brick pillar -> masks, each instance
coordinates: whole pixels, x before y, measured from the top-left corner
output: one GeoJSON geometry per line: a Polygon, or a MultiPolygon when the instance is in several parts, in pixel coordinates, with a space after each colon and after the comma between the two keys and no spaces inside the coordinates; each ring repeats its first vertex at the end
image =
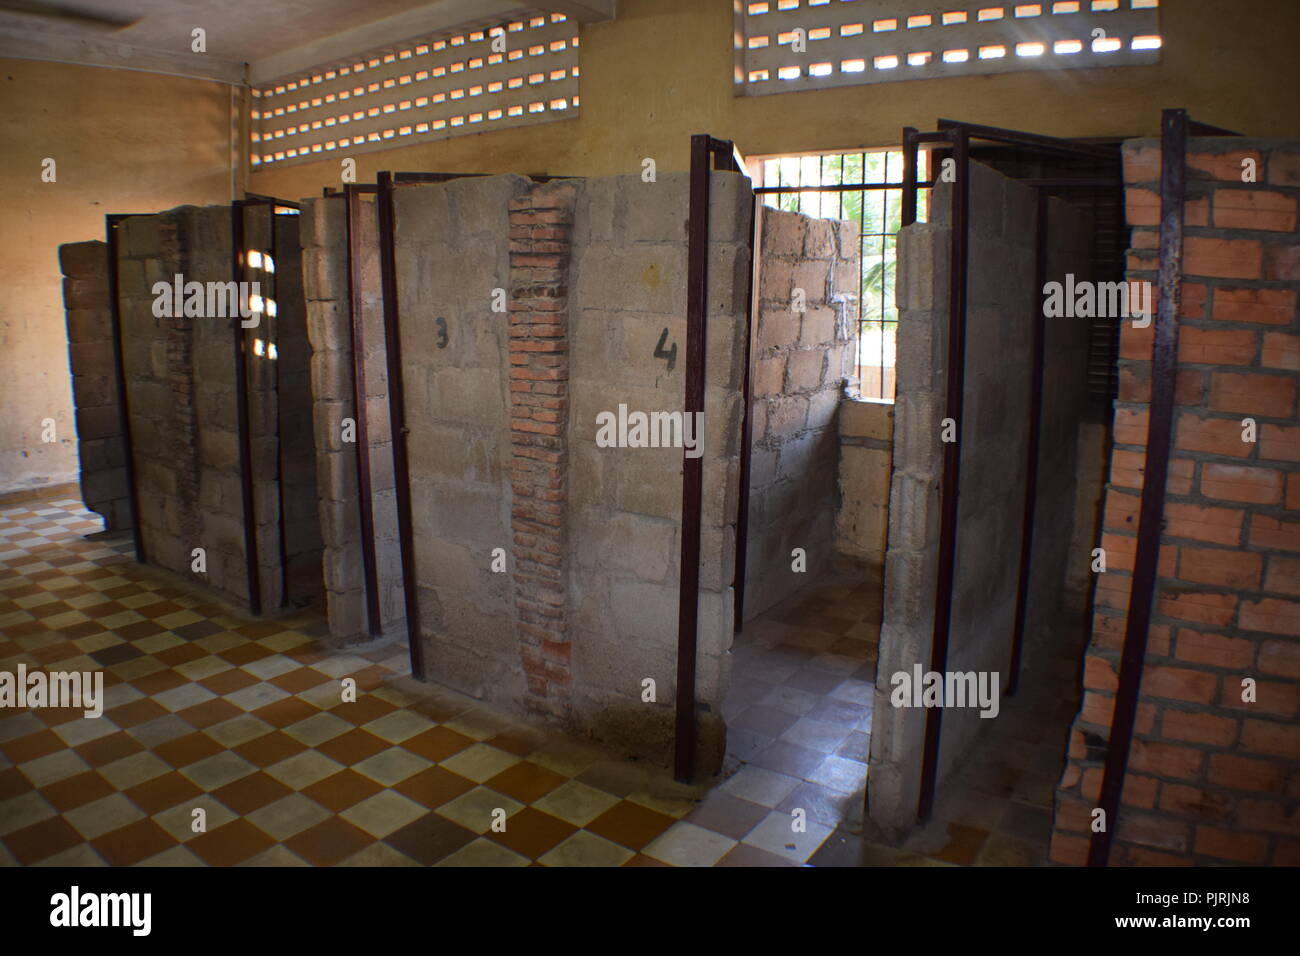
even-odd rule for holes
{"type": "Polygon", "coordinates": [[[571,226],[577,190],[570,184],[535,185],[530,194],[510,201],[510,384],[512,497],[511,508],[515,625],[527,687],[526,707],[532,712],[563,723],[569,722],[571,685],[565,513],[568,472],[567,424],[569,393],[567,290],[571,226]]]}
{"type": "MultiPolygon", "coordinates": [[[[1188,141],[1184,269],[1179,327],[1174,432],[1153,611],[1132,746],[1111,853],[1111,865],[1300,865],[1294,805],[1300,744],[1300,427],[1295,424],[1300,380],[1300,324],[1296,292],[1300,277],[1300,154],[1293,145],[1224,138],[1188,141]],[[1242,700],[1245,678],[1255,680],[1255,700],[1242,700]],[[1255,179],[1243,181],[1243,159],[1255,163],[1255,179]],[[1254,441],[1245,437],[1246,418],[1254,420],[1254,441]]],[[[1058,788],[1051,859],[1064,864],[1084,863],[1108,748],[1132,576],[1148,427],[1153,329],[1124,322],[1121,335],[1120,380],[1102,535],[1108,570],[1097,575],[1092,637],[1083,663],[1083,704],[1071,730],[1067,764],[1058,788]]],[[[1124,165],[1132,243],[1128,263],[1130,278],[1157,281],[1160,146],[1141,142],[1125,146],[1124,165]]]]}

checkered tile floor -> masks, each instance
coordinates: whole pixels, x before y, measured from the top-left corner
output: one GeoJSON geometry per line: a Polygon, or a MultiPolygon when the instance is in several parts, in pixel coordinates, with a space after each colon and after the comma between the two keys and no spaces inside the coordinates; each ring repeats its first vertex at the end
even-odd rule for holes
{"type": "Polygon", "coordinates": [[[1011,745],[1019,749],[978,763],[987,780],[972,778],[964,798],[901,849],[867,845],[859,835],[879,611],[874,589],[832,581],[774,609],[749,626],[736,647],[733,691],[724,707],[732,730],[725,779],[709,792],[692,791],[582,744],[512,723],[468,698],[410,678],[405,645],[391,642],[337,650],[323,643],[324,623],[314,611],[272,622],[243,620],[196,594],[171,586],[130,559],[130,536],[85,538],[101,524],[74,499],[0,505],[0,670],[103,671],[106,687],[103,717],[87,720],[78,709],[0,710],[0,865],[689,865],[933,865],[1040,862],[1045,855],[1052,772],[1050,733],[1035,714],[1011,745]],[[792,832],[791,809],[807,810],[806,831],[792,832]],[[354,678],[358,699],[343,702],[340,681],[354,678]],[[504,833],[491,828],[498,810],[506,815],[504,833]]]}
{"type": "Polygon", "coordinates": [[[780,807],[800,781],[756,766],[745,767],[698,806],[691,794],[570,740],[550,738],[502,719],[466,698],[411,680],[404,646],[392,643],[338,651],[317,640],[324,627],[315,615],[251,623],[164,582],[130,560],[130,536],[86,540],[100,522],[72,499],[0,507],[0,667],[105,673],[104,716],[88,720],[77,710],[7,710],[0,714],[0,862],[11,865],[705,865],[800,864],[830,831],[815,823],[807,840],[790,842],[789,813],[780,807]],[[356,679],[358,700],[342,702],[340,680],[356,679]],[[496,810],[506,812],[505,833],[491,830],[496,810]],[[206,825],[196,832],[197,809],[206,825]]]}

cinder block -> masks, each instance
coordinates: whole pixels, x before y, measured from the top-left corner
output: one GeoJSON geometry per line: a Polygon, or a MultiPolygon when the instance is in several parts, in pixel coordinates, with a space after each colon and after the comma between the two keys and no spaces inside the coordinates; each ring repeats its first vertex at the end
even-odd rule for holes
{"type": "Polygon", "coordinates": [[[58,251],[60,268],[64,275],[83,277],[106,277],[108,265],[106,242],[98,240],[61,244],[58,251]]]}
{"type": "Polygon", "coordinates": [[[345,242],[345,226],[346,205],[345,198],[340,197],[317,197],[308,199],[303,202],[300,216],[300,242],[303,247],[328,245],[345,242]]]}

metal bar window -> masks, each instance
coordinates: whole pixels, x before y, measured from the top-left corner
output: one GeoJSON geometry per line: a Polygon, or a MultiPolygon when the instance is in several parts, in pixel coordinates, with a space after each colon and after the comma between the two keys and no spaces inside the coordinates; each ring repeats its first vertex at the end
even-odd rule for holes
{"type": "MultiPolygon", "coordinates": [[[[773,157],[760,162],[758,192],[767,206],[819,218],[836,218],[858,222],[860,233],[860,269],[855,373],[858,397],[890,402],[894,400],[898,311],[895,298],[896,242],[902,214],[903,162],[901,150],[882,149],[773,157]]],[[[918,221],[927,221],[928,188],[918,203],[918,221]]],[[[921,153],[919,177],[928,178],[928,153],[921,153]]]]}

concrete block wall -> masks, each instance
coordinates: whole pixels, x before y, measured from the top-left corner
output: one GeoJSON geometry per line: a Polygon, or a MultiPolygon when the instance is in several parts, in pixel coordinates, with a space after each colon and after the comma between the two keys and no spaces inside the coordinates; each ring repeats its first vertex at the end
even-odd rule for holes
{"type": "MultiPolygon", "coordinates": [[[[321,564],[330,634],[345,641],[368,635],[358,473],[358,441],[344,441],[344,421],[360,422],[355,400],[354,348],[347,262],[345,199],[338,196],[306,200],[300,220],[305,308],[311,348],[310,371],[319,529],[322,545],[321,564]]],[[[401,632],[405,616],[403,581],[398,536],[379,259],[377,218],[373,201],[363,200],[353,227],[357,235],[357,254],[352,276],[360,309],[358,322],[364,355],[365,396],[381,627],[386,635],[401,632]]]]}
{"type": "MultiPolygon", "coordinates": [[[[1155,593],[1135,728],[1110,857],[1112,865],[1199,866],[1300,864],[1295,808],[1300,762],[1300,427],[1296,424],[1300,374],[1299,265],[1300,143],[1234,138],[1189,139],[1188,145],[1181,308],[1179,314],[1174,428],[1155,593]],[[1254,181],[1243,181],[1243,161],[1254,164],[1254,181]],[[1254,700],[1243,699],[1245,680],[1254,680],[1254,700]],[[1246,440],[1245,419],[1255,422],[1254,441],[1246,440]]],[[[1083,661],[1083,703],[1072,727],[1067,764],[1058,787],[1051,859],[1063,865],[1085,863],[1110,735],[1120,655],[1125,637],[1147,440],[1154,328],[1122,324],[1119,384],[1103,525],[1107,572],[1096,575],[1091,639],[1083,661]]],[[[1131,244],[1128,276],[1155,284],[1158,275],[1160,143],[1143,139],[1126,143],[1123,152],[1131,244]]]]}
{"type": "Polygon", "coordinates": [[[794,213],[764,207],[760,242],[757,323],[754,341],[751,422],[752,440],[745,617],[760,614],[815,578],[830,560],[835,521],[836,471],[839,447],[836,419],[847,378],[853,376],[860,252],[858,226],[852,222],[810,218],[794,213]],[[794,549],[804,551],[806,571],[794,571],[794,549]]]}
{"type": "Polygon", "coordinates": [[[874,576],[883,573],[889,517],[889,500],[893,461],[894,407],[893,403],[873,402],[847,398],[840,402],[838,422],[839,454],[837,473],[838,492],[833,545],[834,554],[862,567],[874,576]]]}
{"type": "MultiPolygon", "coordinates": [[[[676,655],[683,453],[681,448],[609,448],[596,445],[597,415],[627,406],[629,411],[682,411],[684,402],[688,176],[674,173],[647,184],[638,175],[585,180],[575,211],[570,306],[572,412],[570,422],[569,552],[572,562],[568,598],[572,612],[573,696],[576,720],[585,731],[665,764],[671,758],[676,655]],[[654,680],[655,702],[642,701],[643,680],[654,680]],[[675,360],[654,354],[677,349],[675,360]]],[[[735,550],[746,311],[750,277],[751,192],[746,179],[730,172],[712,174],[707,310],[704,481],[697,699],[700,710],[699,765],[704,772],[716,771],[726,747],[720,708],[726,690],[733,621],[735,550]]]]}
{"type": "Polygon", "coordinates": [[[103,516],[106,531],[119,531],[133,527],[126,470],[126,445],[122,427],[111,318],[107,246],[105,242],[91,241],[59,246],[60,267],[64,277],[64,298],[70,371],[72,375],[81,492],[85,507],[103,516]]]}
{"type": "Polygon", "coordinates": [[[279,215],[275,217],[275,247],[279,255],[273,282],[278,314],[273,321],[273,336],[277,351],[274,382],[278,413],[279,475],[284,506],[284,557],[288,603],[297,607],[317,601],[323,596],[322,551],[313,432],[313,400],[310,375],[312,349],[308,332],[304,294],[299,216],[279,215]]]}
{"type": "MultiPolygon", "coordinates": [[[[1034,191],[980,164],[971,163],[964,419],[956,424],[962,462],[948,672],[998,672],[1000,690],[1005,690],[1013,629],[1025,492],[1034,303],[1042,300],[1033,275],[1037,205],[1034,191]]],[[[937,579],[946,381],[951,190],[942,183],[932,194],[932,222],[905,227],[899,237],[900,322],[884,609],[877,686],[877,717],[872,736],[870,815],[881,831],[899,833],[915,819],[925,708],[891,706],[892,675],[929,667],[937,579]]],[[[1086,321],[1064,319],[1046,327],[1044,421],[1026,650],[1047,637],[1063,588],[1075,503],[1075,446],[1085,398],[1086,321]]],[[[1053,203],[1048,209],[1048,274],[1085,269],[1089,222],[1064,204],[1053,203]]],[[[938,779],[940,789],[987,724],[977,708],[948,708],[943,717],[938,779]]]]}
{"type": "MultiPolygon", "coordinates": [[[[123,220],[119,228],[118,254],[119,308],[141,535],[147,561],[203,584],[235,603],[249,602],[244,535],[244,513],[237,420],[234,337],[239,315],[204,315],[154,316],[155,283],[220,283],[224,287],[232,280],[230,206],[188,207],[123,220]],[[204,568],[196,572],[194,549],[203,549],[204,568]]],[[[301,436],[309,395],[304,373],[307,345],[302,327],[301,284],[296,224],[278,216],[280,268],[274,290],[268,275],[249,274],[248,281],[262,281],[262,295],[278,297],[279,317],[244,332],[249,348],[249,403],[259,575],[263,612],[273,612],[281,606],[280,480],[286,478],[285,551],[290,563],[289,599],[303,604],[320,591],[312,447],[301,436]],[[286,363],[281,366],[269,346],[277,337],[286,363]],[[298,392],[281,402],[286,386],[298,392]],[[296,431],[283,445],[279,436],[296,431]]],[[[272,245],[270,212],[246,214],[248,248],[270,251],[272,245]]],[[[68,314],[75,363],[85,358],[76,341],[84,326],[83,299],[68,314]]],[[[95,353],[116,384],[111,343],[95,342],[95,353]]],[[[114,476],[119,500],[128,497],[124,467],[114,476]]],[[[91,435],[98,406],[86,405],[84,434],[91,435]]],[[[104,479],[92,466],[87,483],[104,479]]],[[[228,303],[232,312],[240,306],[237,295],[228,303]]]]}
{"type": "Polygon", "coordinates": [[[514,302],[515,276],[510,247],[511,201],[529,193],[530,181],[517,176],[463,178],[445,183],[398,186],[395,197],[396,265],[400,310],[417,583],[426,677],[504,707],[524,712],[527,689],[516,627],[515,576],[522,574],[514,548],[513,434],[510,397],[513,378],[510,349],[513,311],[494,311],[493,304],[514,302]],[[496,548],[507,555],[504,571],[492,570],[496,548]]]}

